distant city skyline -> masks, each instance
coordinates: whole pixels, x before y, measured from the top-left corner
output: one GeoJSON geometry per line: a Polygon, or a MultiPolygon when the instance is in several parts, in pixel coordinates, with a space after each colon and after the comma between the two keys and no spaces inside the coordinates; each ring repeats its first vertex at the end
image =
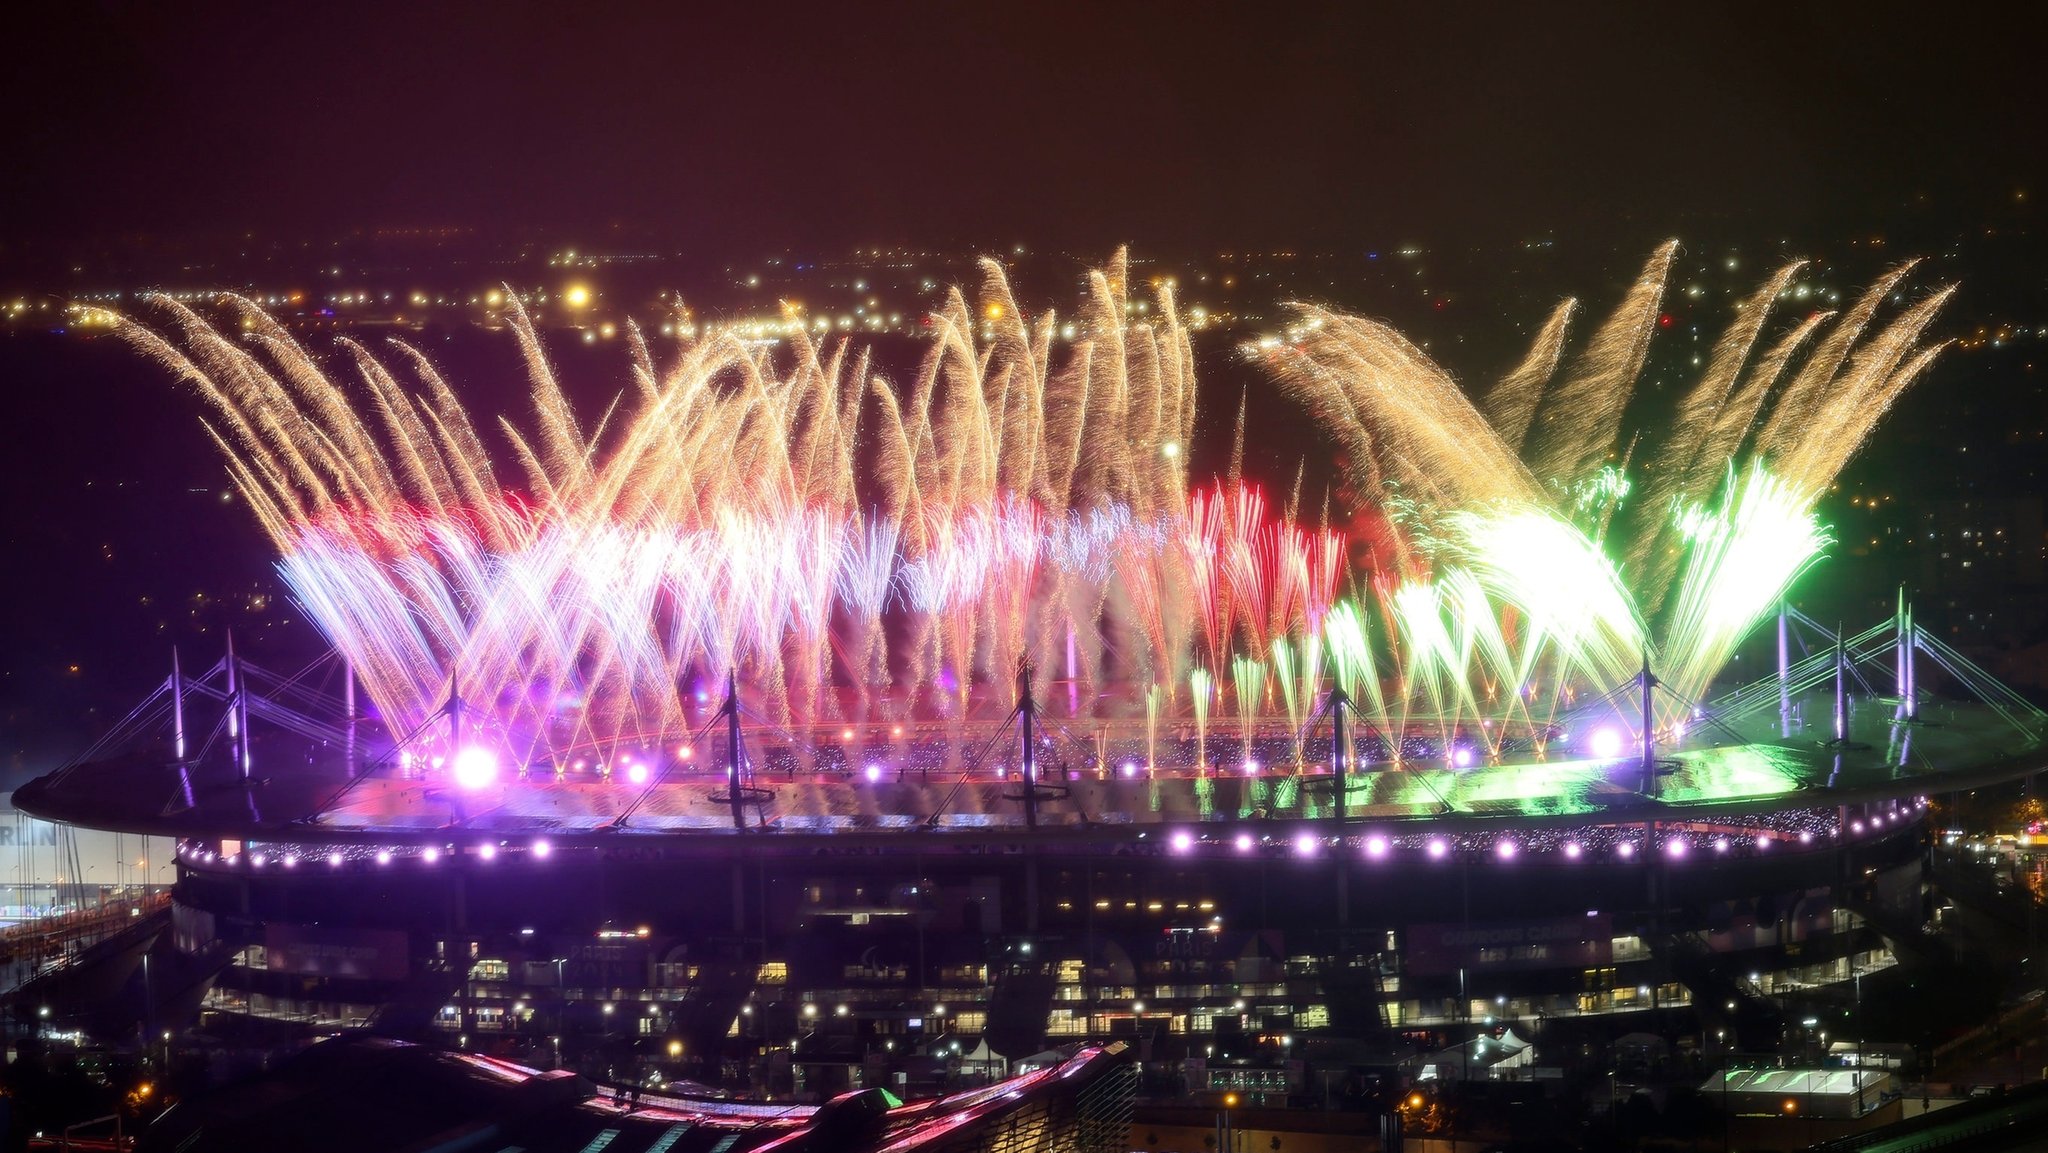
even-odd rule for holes
{"type": "Polygon", "coordinates": [[[1896,4],[1739,5],[1656,10],[1634,6],[1386,8],[1322,3],[1275,11],[1224,5],[1042,5],[1021,9],[750,7],[373,6],[349,11],[113,3],[35,8],[14,31],[15,58],[0,80],[0,235],[12,240],[270,229],[294,235],[351,227],[640,229],[722,256],[776,244],[856,243],[1182,245],[1224,235],[1246,244],[1343,244],[1386,233],[1501,239],[1552,227],[1651,243],[1675,214],[1705,214],[1776,232],[1833,221],[1874,228],[1928,214],[1981,219],[2027,207],[2039,184],[2044,113],[2029,80],[2038,16],[1896,4]]]}

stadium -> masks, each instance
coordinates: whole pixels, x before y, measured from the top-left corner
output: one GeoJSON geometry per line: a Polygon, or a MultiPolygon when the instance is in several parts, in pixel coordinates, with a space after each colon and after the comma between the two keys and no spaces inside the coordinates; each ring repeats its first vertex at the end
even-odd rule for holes
{"type": "MultiPolygon", "coordinates": [[[[1933,642],[1872,631],[1712,704],[1681,743],[1628,748],[1625,710],[1560,718],[1545,755],[1461,766],[1416,734],[1398,765],[1369,728],[1341,780],[1326,749],[1289,762],[1285,727],[1260,730],[1255,771],[1197,766],[1193,738],[1163,740],[1151,769],[1133,761],[1144,737],[1105,731],[1084,748],[1031,727],[1032,708],[967,731],[989,756],[946,768],[956,726],[936,735],[719,725],[740,738],[691,757],[646,755],[644,776],[587,762],[506,767],[503,779],[467,782],[392,755],[390,739],[306,690],[245,663],[171,681],[93,756],[17,792],[17,805],[46,819],[179,839],[178,874],[150,990],[133,989],[146,944],[97,980],[143,993],[163,1025],[208,1013],[305,1032],[363,1025],[547,1063],[602,1064],[615,1077],[700,1080],[769,1095],[814,1095],[872,1086],[937,1089],[964,1077],[993,1077],[1061,1043],[1118,1038],[1202,1090],[1300,1094],[1301,1054],[1331,1042],[1447,1041],[1505,1025],[1542,1037],[1632,1031],[1639,1014],[1670,1014],[1756,1050],[1778,1045],[1786,1025],[1775,997],[1877,978],[1924,934],[1925,797],[2038,772],[2042,721],[1933,642]],[[1928,651],[1948,682],[1985,689],[1984,703],[1862,691],[1928,651]],[[172,728],[241,734],[183,760],[167,754],[172,728]]],[[[1345,716],[1341,704],[1319,727],[1326,741],[1345,716]]]]}
{"type": "MultiPolygon", "coordinates": [[[[1383,517],[1350,538],[1237,480],[1191,489],[1183,449],[1194,427],[1192,370],[1167,297],[1153,326],[1127,324],[1121,263],[1096,277],[1091,332],[1120,351],[1058,372],[991,265],[991,306],[950,308],[920,380],[900,392],[805,344],[780,379],[757,350],[714,340],[642,375],[643,407],[604,443],[581,432],[528,325],[541,427],[514,440],[526,485],[497,480],[473,424],[432,372],[417,398],[369,359],[380,433],[272,320],[243,309],[264,363],[189,314],[129,335],[203,390],[239,485],[281,552],[280,570],[335,655],[288,676],[227,653],[202,673],[181,670],[78,761],[16,792],[15,805],[44,820],[179,840],[169,905],[81,965],[20,990],[16,1013],[276,1037],[357,1027],[640,1086],[692,1082],[767,1098],[819,1100],[856,1089],[935,1094],[1059,1060],[1061,1046],[1124,1041],[1155,1090],[1278,1107],[1383,1069],[1442,1079],[1575,1071],[1625,1033],[1683,1034],[1727,1052],[1811,1044],[1787,1006],[1877,980],[1928,943],[1928,798],[2026,777],[2042,768],[2043,716],[1916,622],[1910,606],[1854,635],[1802,617],[1786,592],[1827,543],[1811,505],[1889,401],[1933,355],[1914,344],[1945,292],[1863,337],[1902,268],[1811,350],[1812,322],[1752,355],[1789,266],[1740,311],[1634,504],[1609,454],[1642,355],[1595,344],[1553,387],[1564,329],[1479,410],[1415,349],[1372,323],[1314,311],[1267,356],[1300,396],[1343,399],[1383,517]],[[1769,674],[1726,688],[1738,655],[1769,674]]],[[[1657,298],[1640,284],[1602,336],[1654,326],[1657,298]]],[[[1660,290],[1670,248],[1644,274],[1660,290]]]]}

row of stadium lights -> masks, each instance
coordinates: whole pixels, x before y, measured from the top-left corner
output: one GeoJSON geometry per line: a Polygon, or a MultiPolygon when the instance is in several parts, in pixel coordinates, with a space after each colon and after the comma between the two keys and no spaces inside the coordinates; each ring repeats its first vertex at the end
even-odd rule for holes
{"type": "MultiPolygon", "coordinates": [[[[322,860],[318,854],[283,853],[275,856],[259,851],[231,854],[181,848],[180,856],[188,862],[234,866],[246,862],[251,868],[261,868],[274,861],[286,869],[294,869],[304,862],[322,860]]],[[[482,841],[469,850],[476,859],[487,862],[495,860],[502,849],[512,848],[507,842],[482,841]]],[[[443,847],[427,846],[416,855],[426,865],[436,865],[443,856],[456,857],[460,851],[454,844],[443,847]]],[[[523,848],[532,859],[545,860],[551,856],[554,847],[548,839],[538,837],[523,848]]],[[[330,868],[339,868],[351,862],[351,856],[332,849],[323,858],[330,868]]],[[[398,857],[391,848],[379,848],[372,858],[378,866],[390,866],[398,857]]]]}
{"type": "MultiPolygon", "coordinates": [[[[1301,832],[1292,842],[1296,856],[1315,857],[1326,847],[1335,847],[1341,839],[1301,832]]],[[[1392,854],[1395,845],[1385,836],[1373,835],[1365,839],[1361,850],[1368,859],[1383,860],[1392,854]]],[[[1168,843],[1175,854],[1193,853],[1200,846],[1214,843],[1205,840],[1200,842],[1188,831],[1174,833],[1168,843]]],[[[1270,838],[1255,838],[1249,833],[1238,833],[1231,843],[1238,853],[1246,854],[1271,843],[1270,838]]],[[[1521,854],[1521,844],[1515,840],[1504,838],[1492,844],[1493,855],[1503,861],[1513,860],[1521,854]]],[[[1430,860],[1444,860],[1451,856],[1454,848],[1443,838],[1434,838],[1427,843],[1424,852],[1430,860]]],[[[1682,838],[1671,838],[1664,842],[1665,853],[1675,860],[1688,855],[1690,842],[1682,838]]],[[[1585,848],[1577,840],[1561,846],[1560,852],[1566,859],[1577,861],[1585,855],[1585,848]]],[[[1638,851],[1634,842],[1620,842],[1613,852],[1623,863],[1633,859],[1638,851]]],[[[1710,843],[1713,852],[1725,854],[1734,846],[1729,837],[1723,836],[1710,843]]],[[[1756,835],[1754,843],[1759,850],[1768,848],[1774,839],[1768,835],[1756,835]]],[[[1814,833],[1804,830],[1797,838],[1801,844],[1812,844],[1814,833]]]]}
{"type": "MultiPolygon", "coordinates": [[[[194,863],[236,865],[245,859],[252,868],[263,868],[272,858],[263,852],[221,855],[210,850],[193,851],[181,850],[181,855],[194,863]]],[[[1868,821],[1854,820],[1848,828],[1852,836],[1878,832],[1893,823],[1902,823],[1912,818],[1912,811],[1872,814],[1868,821]]],[[[1311,858],[1342,839],[1303,832],[1292,840],[1296,855],[1311,858]]],[[[1168,837],[1170,851],[1186,855],[1212,843],[1187,830],[1178,830],[1168,837]]],[[[1374,833],[1365,837],[1361,850],[1369,860],[1383,860],[1393,853],[1395,846],[1386,835],[1374,833]]],[[[1237,853],[1249,854],[1272,840],[1240,831],[1230,842],[1237,853]]],[[[1671,859],[1683,859],[1691,852],[1692,842],[1684,837],[1670,837],[1663,844],[1664,853],[1671,859]]],[[[1502,861],[1511,861],[1521,854],[1520,843],[1505,837],[1493,843],[1492,854],[1502,861]]],[[[1446,838],[1429,839],[1423,852],[1432,860],[1446,860],[1454,850],[1446,838]]],[[[428,846],[417,855],[423,864],[434,865],[445,855],[456,856],[458,849],[452,844],[445,847],[428,846]]],[[[482,841],[471,850],[479,861],[494,861],[505,842],[482,841]]],[[[540,837],[527,844],[525,851],[532,859],[545,860],[552,854],[552,842],[540,837]]],[[[1633,860],[1639,850],[1634,842],[1624,841],[1615,845],[1614,856],[1624,863],[1633,860]]],[[[1562,856],[1575,862],[1587,852],[1579,841],[1568,841],[1559,849],[1562,856]]],[[[1715,854],[1727,854],[1737,843],[1725,834],[1708,843],[1715,854]]],[[[309,858],[288,852],[277,859],[283,868],[293,869],[309,858]]],[[[390,848],[377,850],[373,858],[378,866],[390,866],[396,857],[390,848]]],[[[339,851],[329,851],[324,859],[331,868],[340,868],[350,859],[339,851]]],[[[1752,839],[1757,850],[1767,850],[1777,838],[1761,833],[1752,839]]],[[[1816,840],[1812,830],[1804,830],[1795,839],[1804,846],[1816,840]]],[[[1914,810],[1924,808],[1928,802],[1923,797],[1913,803],[1914,810]]]]}
{"type": "MultiPolygon", "coordinates": [[[[1849,834],[1876,833],[1892,823],[1902,823],[1912,818],[1911,812],[1874,813],[1867,822],[1861,819],[1850,822],[1849,834]]],[[[1342,839],[1304,832],[1297,835],[1292,842],[1296,856],[1315,857],[1326,847],[1335,847],[1342,839]]],[[[1178,830],[1168,837],[1169,848],[1176,854],[1187,854],[1217,842],[1199,838],[1188,830],[1178,830]]],[[[1383,834],[1370,834],[1363,840],[1362,851],[1367,858],[1381,861],[1392,854],[1396,846],[1383,834]]],[[[1814,831],[1804,829],[1795,838],[1756,834],[1752,840],[1756,850],[1768,850],[1774,841],[1795,839],[1802,845],[1811,845],[1815,839],[1814,831]]],[[[1685,837],[1669,837],[1663,843],[1664,854],[1672,859],[1684,859],[1692,850],[1695,842],[1685,837]]],[[[1273,841],[1241,831],[1230,842],[1237,853],[1247,854],[1273,841]]],[[[1511,861],[1522,853],[1522,845],[1509,837],[1492,842],[1492,854],[1502,861],[1511,861]]],[[[1446,839],[1439,837],[1428,840],[1424,852],[1431,861],[1450,858],[1454,848],[1446,839]]],[[[1621,841],[1613,849],[1615,857],[1625,863],[1634,859],[1639,849],[1634,841],[1621,841]]],[[[1739,840],[1722,835],[1707,843],[1712,852],[1721,856],[1731,851],[1739,840]]],[[[1587,851],[1579,841],[1567,841],[1559,851],[1566,860],[1578,861],[1587,851]]],[[[1925,808],[1925,798],[1914,801],[1914,808],[1925,808]]]]}

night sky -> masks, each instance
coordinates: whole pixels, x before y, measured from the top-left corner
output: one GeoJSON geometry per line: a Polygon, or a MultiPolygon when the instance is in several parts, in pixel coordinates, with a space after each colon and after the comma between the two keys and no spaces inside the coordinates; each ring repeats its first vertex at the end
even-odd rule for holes
{"type": "MultiPolygon", "coordinates": [[[[1500,277],[1502,307],[1429,315],[1454,371],[1499,371],[1532,321],[1567,291],[1602,308],[1662,237],[1850,260],[1851,282],[1908,253],[1938,257],[1925,282],[1963,279],[1953,331],[2048,322],[2034,198],[2044,189],[2040,17],[1914,4],[1641,5],[1367,4],[716,5],[100,3],[33,5],[0,21],[0,288],[45,303],[94,287],[216,282],[246,235],[298,253],[371,229],[459,229],[490,247],[648,237],[684,272],[781,253],[899,245],[953,253],[1057,250],[1069,271],[1125,242],[1154,255],[1426,244],[1461,249],[1480,282],[1532,237],[1594,267],[1531,287],[1500,277]],[[1493,336],[1500,347],[1460,359],[1450,333],[1493,336]]],[[[73,749],[136,698],[179,637],[209,652],[226,626],[264,643],[246,603],[275,588],[262,536],[241,511],[221,505],[221,469],[189,399],[120,347],[44,336],[0,348],[0,475],[11,511],[0,519],[10,595],[0,613],[0,770],[27,771],[50,749],[73,749]]],[[[1953,366],[1914,403],[1940,407],[1953,381],[2004,405],[1956,417],[1966,430],[2039,428],[2042,391],[2028,351],[1953,366]]],[[[1869,455],[1953,452],[1949,424],[1922,414],[1881,435],[1869,455]]],[[[503,346],[460,350],[458,379],[489,379],[503,346]]],[[[1998,464],[1957,486],[2009,484],[1998,464]]]]}
{"type": "Polygon", "coordinates": [[[164,230],[264,230],[311,234],[365,226],[652,227],[707,252],[846,243],[994,244],[1024,238],[1080,245],[1336,244],[1403,233],[1505,240],[1529,231],[1590,226],[1662,235],[1679,216],[1713,215],[1768,228],[1801,229],[1821,220],[1879,227],[1904,210],[1987,211],[2034,187],[2048,102],[2038,98],[2039,17],[2008,18],[2019,6],[1843,3],[1732,5],[1367,4],[547,5],[119,3],[40,4],[7,20],[0,145],[0,235],[12,241],[164,230]]]}

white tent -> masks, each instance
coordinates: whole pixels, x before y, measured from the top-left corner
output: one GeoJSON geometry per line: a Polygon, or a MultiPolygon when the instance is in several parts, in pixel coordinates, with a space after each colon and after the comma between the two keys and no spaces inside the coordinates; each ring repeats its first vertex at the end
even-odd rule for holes
{"type": "Polygon", "coordinates": [[[1505,1072],[1533,1065],[1535,1054],[1533,1046],[1509,1028],[1496,1037],[1483,1034],[1451,1048],[1418,1057],[1408,1064],[1415,1069],[1418,1080],[1455,1079],[1465,1080],[1502,1079],[1505,1072]]]}

